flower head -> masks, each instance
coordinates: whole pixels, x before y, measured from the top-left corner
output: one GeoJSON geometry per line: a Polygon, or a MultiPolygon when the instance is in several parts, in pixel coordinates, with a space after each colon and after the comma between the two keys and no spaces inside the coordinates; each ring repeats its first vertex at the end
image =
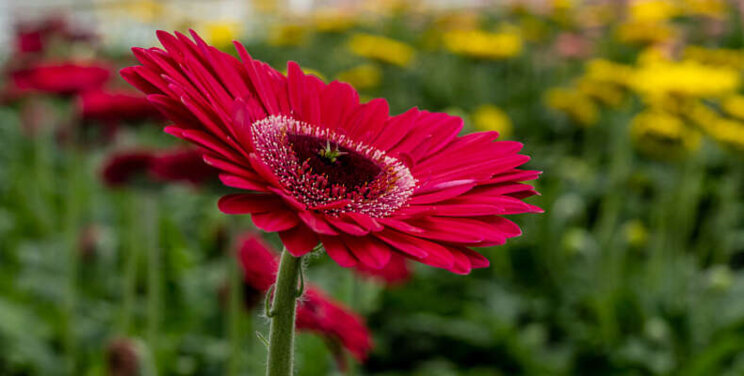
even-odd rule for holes
{"type": "Polygon", "coordinates": [[[254,224],[265,231],[277,232],[290,253],[298,257],[309,252],[321,241],[330,257],[345,268],[361,264],[381,270],[395,254],[463,274],[488,265],[487,259],[469,248],[499,245],[522,231],[502,215],[541,211],[521,200],[536,193],[530,185],[519,183],[537,178],[539,172],[516,169],[530,159],[518,153],[521,143],[496,140],[497,132],[486,132],[457,137],[463,125],[461,118],[415,109],[390,117],[387,102],[381,98],[360,104],[358,93],[347,84],[336,81],[326,84],[314,76],[304,74],[298,65],[290,61],[287,76],[251,57],[241,44],[236,44],[241,61],[206,44],[193,32],[194,42],[183,34],[158,33],[164,49],[133,49],[142,65],[123,69],[123,78],[147,94],[149,99],[175,123],[165,131],[203,147],[205,162],[221,170],[222,183],[244,191],[221,198],[219,208],[227,214],[251,214],[254,224]]]}

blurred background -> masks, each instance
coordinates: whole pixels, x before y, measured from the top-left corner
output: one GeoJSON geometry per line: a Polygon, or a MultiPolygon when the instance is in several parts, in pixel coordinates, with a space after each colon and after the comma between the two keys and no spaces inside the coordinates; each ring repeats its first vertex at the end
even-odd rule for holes
{"type": "MultiPolygon", "coordinates": [[[[327,82],[338,79],[352,83],[366,98],[385,97],[396,114],[412,106],[463,116],[467,131],[497,130],[502,138],[521,141],[532,159],[527,168],[545,171],[536,185],[542,196],[527,200],[545,209],[545,214],[515,217],[525,234],[504,246],[481,250],[492,264],[465,276],[411,264],[394,276],[374,276],[340,268],[323,255],[310,258],[307,279],[365,318],[375,345],[364,364],[350,359],[344,368],[337,342],[309,333],[299,334],[297,374],[445,375],[744,375],[744,170],[744,100],[741,76],[744,68],[744,3],[736,0],[438,0],[426,1],[214,0],[4,0],[0,2],[0,49],[3,60],[0,118],[0,375],[262,375],[266,351],[255,332],[268,333],[262,305],[242,284],[242,272],[235,258],[238,236],[253,227],[247,217],[219,214],[215,200],[226,191],[209,168],[193,168],[200,158],[162,131],[163,119],[117,75],[118,69],[135,63],[130,46],[156,46],[155,30],[196,30],[211,44],[232,53],[231,40],[243,41],[252,55],[282,71],[290,59],[327,82]]],[[[278,238],[266,235],[267,242],[278,246],[278,238]]]]}

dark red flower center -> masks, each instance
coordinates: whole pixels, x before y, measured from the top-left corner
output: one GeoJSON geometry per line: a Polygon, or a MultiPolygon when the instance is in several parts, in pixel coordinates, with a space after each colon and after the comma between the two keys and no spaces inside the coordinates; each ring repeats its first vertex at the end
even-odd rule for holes
{"type": "Polygon", "coordinates": [[[355,141],[327,129],[314,126],[286,116],[271,116],[254,123],[252,129],[253,142],[258,156],[277,176],[285,189],[308,208],[327,213],[359,212],[376,217],[386,216],[406,204],[417,183],[409,169],[401,162],[382,151],[355,141]]]}
{"type": "Polygon", "coordinates": [[[351,188],[357,189],[361,185],[372,181],[383,171],[380,167],[365,156],[351,149],[325,139],[307,135],[289,134],[288,139],[298,160],[307,162],[314,173],[327,176],[329,181],[351,188]]]}

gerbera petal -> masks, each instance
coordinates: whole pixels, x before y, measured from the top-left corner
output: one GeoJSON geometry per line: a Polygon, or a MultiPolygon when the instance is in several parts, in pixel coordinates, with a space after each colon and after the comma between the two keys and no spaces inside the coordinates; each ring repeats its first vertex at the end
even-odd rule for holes
{"type": "Polygon", "coordinates": [[[266,186],[259,181],[248,179],[241,176],[237,176],[229,174],[220,174],[219,177],[220,181],[225,185],[229,187],[247,190],[259,191],[263,192],[267,191],[266,186]]]}
{"type": "Polygon", "coordinates": [[[299,224],[291,229],[279,232],[280,239],[289,252],[295,257],[299,257],[312,251],[319,242],[318,235],[305,225],[299,224]]]}
{"type": "Polygon", "coordinates": [[[487,268],[490,264],[489,260],[481,254],[466,247],[459,247],[457,249],[469,258],[472,268],[487,268]]]}
{"type": "Polygon", "coordinates": [[[272,195],[266,194],[230,194],[220,198],[218,202],[218,207],[223,213],[230,214],[244,214],[263,213],[275,211],[282,211],[284,207],[282,201],[272,195]]]}
{"type": "Polygon", "coordinates": [[[424,258],[428,256],[430,252],[436,248],[436,244],[416,237],[407,235],[393,230],[388,230],[376,233],[373,235],[386,243],[392,246],[399,251],[415,258],[424,258]]]}
{"type": "Polygon", "coordinates": [[[338,264],[343,267],[352,267],[357,264],[357,260],[338,236],[327,236],[321,235],[320,239],[328,255],[338,264]]]}
{"type": "Polygon", "coordinates": [[[415,205],[430,204],[449,199],[460,195],[472,189],[476,185],[475,181],[467,184],[463,184],[443,189],[426,194],[416,195],[410,200],[410,204],[415,205]]]}
{"type": "Polygon", "coordinates": [[[463,253],[458,249],[450,248],[452,254],[454,259],[453,266],[449,270],[457,274],[466,275],[464,274],[469,274],[472,268],[469,257],[463,253]]]}
{"type": "Polygon", "coordinates": [[[247,165],[240,165],[222,158],[218,155],[206,150],[203,154],[203,159],[205,163],[229,174],[239,176],[251,180],[257,181],[262,180],[259,175],[253,172],[252,168],[247,165]]]}
{"type": "Polygon", "coordinates": [[[391,253],[390,248],[383,243],[373,238],[369,237],[341,236],[342,240],[347,247],[362,264],[374,269],[379,269],[385,266],[389,261],[391,257],[391,253]]]}
{"type": "Polygon", "coordinates": [[[299,222],[297,215],[293,212],[289,210],[276,210],[269,212],[257,213],[250,215],[255,226],[265,231],[272,232],[283,231],[288,230],[296,226],[299,222]]]}
{"type": "Polygon", "coordinates": [[[320,234],[327,235],[338,235],[338,232],[333,229],[320,215],[317,215],[307,211],[301,211],[297,213],[301,220],[310,228],[314,231],[320,234]]]}
{"type": "Polygon", "coordinates": [[[345,221],[340,217],[338,218],[329,218],[328,221],[332,226],[338,229],[347,234],[357,236],[362,236],[368,234],[370,231],[359,226],[359,225],[345,221]]]}
{"type": "Polygon", "coordinates": [[[368,215],[361,213],[348,212],[344,215],[351,219],[358,224],[363,228],[369,231],[381,231],[384,227],[380,223],[373,218],[368,215]]]}

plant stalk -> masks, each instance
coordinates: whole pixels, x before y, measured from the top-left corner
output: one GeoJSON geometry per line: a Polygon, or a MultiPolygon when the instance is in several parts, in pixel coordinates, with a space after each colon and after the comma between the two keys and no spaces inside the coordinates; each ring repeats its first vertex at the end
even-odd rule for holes
{"type": "Polygon", "coordinates": [[[270,311],[266,313],[271,319],[267,367],[267,376],[291,376],[293,372],[294,339],[295,323],[296,301],[298,297],[298,281],[301,265],[301,258],[295,258],[284,248],[282,254],[270,311]]]}

